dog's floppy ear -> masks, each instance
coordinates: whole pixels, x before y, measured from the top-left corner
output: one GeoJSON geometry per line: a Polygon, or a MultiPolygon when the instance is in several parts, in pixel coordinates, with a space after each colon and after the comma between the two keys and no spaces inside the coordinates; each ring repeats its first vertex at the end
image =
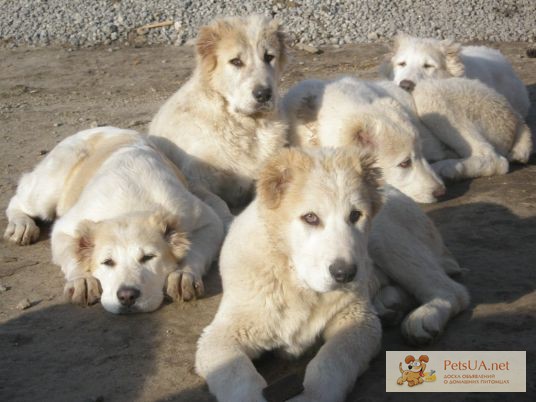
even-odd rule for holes
{"type": "Polygon", "coordinates": [[[287,56],[286,37],[281,27],[282,27],[280,21],[276,19],[274,19],[269,22],[268,27],[270,34],[275,35],[278,44],[279,54],[277,60],[280,72],[281,70],[282,72],[287,61],[287,56]]]}
{"type": "Polygon", "coordinates": [[[83,270],[89,272],[91,269],[90,263],[95,245],[94,238],[94,230],[97,224],[98,223],[88,220],[83,220],[77,225],[76,232],[74,239],[74,249],[77,260],[83,270]]]}
{"type": "Polygon", "coordinates": [[[196,41],[196,49],[198,57],[198,63],[202,64],[209,73],[215,69],[217,63],[216,50],[217,44],[221,38],[220,32],[221,28],[221,23],[217,21],[200,28],[196,41]]]}
{"type": "Polygon", "coordinates": [[[463,76],[465,72],[463,63],[460,57],[461,45],[457,43],[450,39],[440,41],[440,48],[442,52],[445,56],[445,65],[448,72],[454,77],[459,77],[463,76]]]}
{"type": "Polygon", "coordinates": [[[414,356],[410,355],[408,355],[407,357],[406,355],[405,362],[407,364],[408,364],[415,360],[414,356]]]}
{"type": "Polygon", "coordinates": [[[287,191],[290,184],[300,172],[305,172],[311,167],[313,162],[310,156],[296,148],[282,149],[278,154],[267,162],[261,170],[256,189],[260,201],[267,209],[274,209],[279,206],[284,195],[287,191]]]}
{"type": "Polygon", "coordinates": [[[369,198],[371,201],[371,213],[374,217],[379,211],[383,204],[383,195],[381,189],[383,185],[383,177],[381,169],[378,167],[374,149],[367,147],[362,148],[352,147],[346,147],[346,152],[350,152],[354,161],[354,167],[358,174],[362,177],[364,182],[368,188],[369,192],[369,198]]]}
{"type": "Polygon", "coordinates": [[[429,357],[426,355],[422,355],[419,357],[419,361],[428,363],[429,361],[429,357]]]}
{"type": "Polygon", "coordinates": [[[150,222],[159,229],[167,243],[170,245],[172,253],[178,261],[182,260],[188,252],[190,245],[190,243],[187,237],[186,233],[180,231],[180,225],[178,217],[174,215],[161,212],[156,212],[150,217],[150,222]]]}

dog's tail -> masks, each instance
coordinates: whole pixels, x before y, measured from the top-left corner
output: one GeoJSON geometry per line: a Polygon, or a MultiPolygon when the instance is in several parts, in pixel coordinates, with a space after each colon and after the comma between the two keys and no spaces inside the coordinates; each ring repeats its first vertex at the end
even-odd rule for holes
{"type": "Polygon", "coordinates": [[[521,123],[518,128],[512,148],[508,157],[509,161],[513,161],[517,162],[526,163],[529,159],[532,152],[532,146],[533,148],[531,131],[526,123],[521,123]]]}

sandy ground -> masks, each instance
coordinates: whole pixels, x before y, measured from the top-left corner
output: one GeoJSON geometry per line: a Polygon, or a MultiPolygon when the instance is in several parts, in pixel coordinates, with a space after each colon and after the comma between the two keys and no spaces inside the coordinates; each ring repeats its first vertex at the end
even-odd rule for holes
{"type": "MultiPolygon", "coordinates": [[[[58,268],[50,263],[50,245],[46,229],[37,244],[23,248],[0,242],[0,283],[9,289],[0,294],[0,401],[214,401],[203,382],[193,371],[195,344],[202,328],[210,322],[222,294],[217,270],[213,270],[207,279],[208,297],[190,304],[167,304],[155,313],[135,316],[114,316],[105,312],[100,305],[85,309],[63,304],[62,297],[63,278],[58,268]],[[31,299],[32,307],[24,311],[17,310],[16,305],[24,298],[31,299]]],[[[109,124],[143,130],[159,106],[187,77],[193,65],[193,56],[189,48],[157,47],[109,51],[105,49],[70,51],[66,49],[0,49],[0,209],[5,209],[21,173],[31,168],[64,137],[93,124],[109,124]]],[[[450,186],[445,201],[425,208],[443,233],[446,242],[468,273],[461,280],[471,291],[472,303],[470,309],[453,320],[437,343],[422,350],[527,350],[527,394],[433,394],[436,401],[534,401],[536,396],[536,285],[536,161],[526,166],[516,166],[509,175],[463,182],[450,186]]],[[[330,50],[320,55],[294,53],[283,81],[284,88],[305,77],[328,77],[344,73],[356,73],[366,78],[375,77],[376,68],[386,49],[378,45],[359,45],[330,50]]],[[[385,394],[385,353],[381,352],[357,383],[348,401],[407,401],[402,394],[385,394]]],[[[532,101],[536,105],[536,59],[523,58],[526,44],[496,44],[511,60],[531,91],[532,101]]],[[[269,381],[292,372],[301,372],[308,358],[290,363],[268,355],[257,364],[269,381]]],[[[412,350],[401,338],[398,328],[385,330],[383,350],[412,350]]],[[[536,112],[534,106],[529,119],[532,130],[536,133],[536,112]]],[[[432,395],[419,393],[411,398],[416,401],[427,401],[432,395]]],[[[6,222],[2,213],[0,227],[3,232],[6,222]]]]}

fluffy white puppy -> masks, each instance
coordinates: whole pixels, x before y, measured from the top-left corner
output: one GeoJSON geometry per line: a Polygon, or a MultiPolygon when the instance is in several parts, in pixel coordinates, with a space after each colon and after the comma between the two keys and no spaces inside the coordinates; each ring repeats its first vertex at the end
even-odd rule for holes
{"type": "MultiPolygon", "coordinates": [[[[385,181],[417,201],[425,203],[435,202],[445,191],[445,187],[423,156],[419,122],[415,114],[411,114],[399,101],[394,99],[380,83],[364,81],[351,77],[344,77],[331,81],[305,80],[292,87],[284,97],[282,103],[290,128],[289,140],[292,146],[326,146],[335,147],[349,145],[374,148],[379,166],[382,170],[385,181]]],[[[413,102],[410,95],[403,93],[409,98],[408,109],[413,102]]]]}
{"type": "Polygon", "coordinates": [[[188,300],[203,294],[202,277],[218,253],[223,237],[223,225],[212,209],[188,191],[188,185],[179,170],[154,147],[149,140],[133,131],[109,127],[102,127],[79,132],[59,143],[31,173],[24,174],[6,212],[9,222],[4,238],[19,244],[28,244],[37,240],[40,230],[33,219],[49,220],[58,219],[54,225],[51,238],[53,261],[61,267],[66,279],[65,294],[70,301],[81,305],[92,304],[100,299],[104,308],[113,313],[148,312],[157,309],[162,302],[166,285],[168,295],[175,299],[188,300]]]}
{"type": "MultiPolygon", "coordinates": [[[[279,118],[278,107],[278,84],[285,61],[285,48],[282,34],[277,22],[258,16],[219,19],[200,29],[196,45],[197,65],[191,78],[163,105],[154,118],[149,129],[150,134],[167,139],[181,148],[189,155],[186,159],[181,156],[174,159],[188,179],[206,187],[210,191],[219,196],[232,206],[242,206],[251,196],[252,184],[263,161],[284,145],[286,140],[286,127],[279,118]]],[[[165,144],[158,146],[165,148],[165,144]]]]}
{"type": "Polygon", "coordinates": [[[395,39],[393,51],[387,62],[383,64],[380,70],[388,79],[392,80],[405,89],[411,91],[420,80],[430,78],[465,77],[478,80],[499,92],[509,101],[511,105],[523,118],[527,116],[530,105],[527,89],[523,83],[515,73],[511,64],[498,50],[483,46],[463,46],[450,40],[438,40],[430,38],[420,38],[399,34],[395,39]]]}
{"type": "Polygon", "coordinates": [[[512,108],[507,100],[491,88],[478,81],[461,78],[450,78],[442,80],[425,80],[418,83],[412,93],[419,118],[422,122],[439,141],[447,146],[455,153],[454,157],[446,154],[438,158],[438,154],[428,156],[429,160],[439,160],[431,165],[442,178],[457,179],[504,174],[508,172],[510,161],[526,163],[532,151],[532,138],[530,130],[521,117],[512,108]]]}
{"type": "MultiPolygon", "coordinates": [[[[325,342],[306,368],[303,393],[292,401],[342,401],[360,373],[364,371],[380,345],[381,327],[371,302],[383,274],[376,275],[368,256],[369,234],[375,239],[374,253],[383,256],[381,264],[387,274],[401,281],[423,305],[408,316],[403,324],[404,332],[412,341],[429,341],[442,330],[447,320],[467,306],[468,296],[464,288],[450,279],[445,272],[459,271],[459,267],[446,250],[437,231],[414,202],[394,189],[389,190],[385,217],[377,222],[383,198],[379,190],[379,171],[368,154],[351,146],[334,149],[308,150],[289,149],[272,158],[261,172],[257,187],[257,197],[234,222],[222,248],[220,266],[224,292],[217,314],[200,338],[196,358],[196,371],[207,380],[210,391],[221,401],[265,401],[261,391],[267,384],[250,361],[264,351],[276,350],[292,356],[300,355],[320,338],[325,342]]],[[[400,308],[403,302],[403,291],[395,286],[388,286],[378,294],[375,304],[383,311],[400,308]]]]}

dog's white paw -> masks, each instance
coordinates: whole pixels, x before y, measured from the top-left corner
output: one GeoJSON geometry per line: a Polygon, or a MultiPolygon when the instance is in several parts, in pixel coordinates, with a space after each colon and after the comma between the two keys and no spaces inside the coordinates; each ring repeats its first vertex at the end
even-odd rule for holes
{"type": "Polygon", "coordinates": [[[498,175],[502,175],[508,173],[509,169],[509,162],[505,157],[501,156],[499,156],[496,163],[496,167],[495,174],[498,175]]]}
{"type": "Polygon", "coordinates": [[[188,270],[177,270],[168,275],[166,286],[166,294],[174,301],[188,301],[204,296],[204,285],[201,277],[188,270]]]}
{"type": "Polygon", "coordinates": [[[82,306],[86,306],[94,304],[98,302],[102,293],[102,289],[98,280],[93,277],[85,277],[79,278],[67,282],[64,288],[64,295],[68,302],[82,306]]]}
{"type": "Polygon", "coordinates": [[[411,312],[405,319],[402,324],[402,334],[409,343],[417,345],[426,344],[432,342],[443,330],[450,316],[451,311],[451,307],[449,302],[442,300],[437,300],[423,305],[411,312]]]}
{"type": "Polygon", "coordinates": [[[16,244],[23,245],[27,245],[35,242],[39,239],[40,230],[33,219],[28,216],[20,216],[13,220],[9,221],[8,225],[5,231],[4,236],[5,239],[16,244]]]}

